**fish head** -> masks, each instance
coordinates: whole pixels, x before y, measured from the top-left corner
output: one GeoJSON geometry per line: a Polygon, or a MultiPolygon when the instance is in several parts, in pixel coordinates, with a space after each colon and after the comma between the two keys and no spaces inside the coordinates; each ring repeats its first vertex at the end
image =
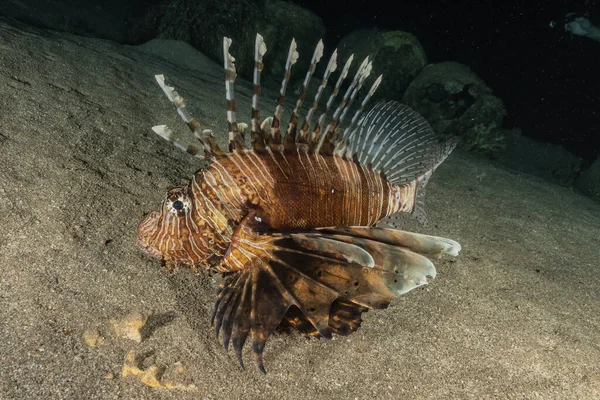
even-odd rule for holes
{"type": "Polygon", "coordinates": [[[188,265],[192,266],[202,264],[210,253],[209,244],[209,239],[201,233],[205,230],[195,222],[192,216],[194,205],[189,193],[190,188],[186,186],[172,188],[168,190],[159,211],[154,211],[147,214],[138,226],[137,244],[144,252],[153,257],[162,259],[172,263],[188,265]]]}

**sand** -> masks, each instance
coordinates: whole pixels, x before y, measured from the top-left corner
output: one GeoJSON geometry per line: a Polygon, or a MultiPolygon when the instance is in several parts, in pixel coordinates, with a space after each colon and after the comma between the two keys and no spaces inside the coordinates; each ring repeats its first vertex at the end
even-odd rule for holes
{"type": "MultiPolygon", "coordinates": [[[[411,229],[455,239],[464,247],[459,258],[436,261],[438,276],[431,283],[398,299],[386,310],[366,313],[362,327],[352,337],[307,341],[294,332],[277,334],[268,343],[265,354],[266,376],[257,371],[246,347],[247,370],[240,369],[232,353],[223,351],[209,322],[219,276],[180,271],[168,276],[157,261],[144,256],[135,246],[136,228],[143,213],[157,208],[167,187],[185,183],[202,164],[174,148],[150,132],[150,126],[165,123],[185,134],[186,129],[154,81],[153,73],[165,73],[189,102],[192,113],[224,143],[225,122],[223,70],[181,42],[161,41],[137,47],[35,29],[0,19],[0,399],[183,399],[291,398],[530,399],[600,399],[600,205],[574,191],[531,176],[517,174],[481,158],[456,151],[436,173],[428,188],[429,228],[411,224],[411,229]],[[139,342],[118,336],[110,323],[136,312],[148,318],[139,342]],[[156,388],[141,383],[140,376],[120,376],[127,358],[131,370],[154,371],[152,365],[164,366],[160,383],[176,387],[156,388]],[[140,360],[132,361],[132,349],[140,360]]],[[[240,115],[250,107],[250,84],[240,82],[237,93],[240,115]]],[[[269,110],[274,107],[274,93],[269,91],[261,103],[269,110]]]]}

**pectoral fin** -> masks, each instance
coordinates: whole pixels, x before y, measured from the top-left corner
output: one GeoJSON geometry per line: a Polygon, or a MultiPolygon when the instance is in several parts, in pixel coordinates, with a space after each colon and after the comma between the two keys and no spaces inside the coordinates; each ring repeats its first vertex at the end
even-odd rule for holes
{"type": "Polygon", "coordinates": [[[244,263],[244,268],[226,277],[218,294],[213,316],[217,335],[221,332],[225,349],[231,343],[242,366],[242,348],[249,336],[259,369],[264,372],[262,356],[267,340],[283,320],[306,336],[330,338],[333,333],[344,335],[352,333],[360,326],[362,313],[372,308],[385,308],[396,297],[426,283],[428,277],[435,277],[435,267],[425,255],[456,254],[460,247],[458,243],[442,238],[380,228],[335,227],[297,233],[278,233],[266,235],[250,235],[248,230],[240,230],[245,236],[238,239],[241,244],[228,255],[244,263]]]}

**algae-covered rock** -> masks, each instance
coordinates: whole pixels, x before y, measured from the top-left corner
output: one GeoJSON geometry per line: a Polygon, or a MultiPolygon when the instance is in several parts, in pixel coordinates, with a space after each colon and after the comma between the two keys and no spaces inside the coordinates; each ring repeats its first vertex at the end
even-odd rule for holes
{"type": "Polygon", "coordinates": [[[430,123],[438,134],[446,136],[462,136],[461,146],[469,150],[478,150],[492,155],[504,147],[504,139],[500,130],[503,119],[506,114],[502,101],[493,94],[491,89],[473,72],[468,67],[456,62],[443,62],[436,64],[432,64],[422,69],[418,76],[410,84],[404,96],[403,101],[423,115],[430,123]]]}
{"type": "Polygon", "coordinates": [[[191,0],[162,0],[148,9],[147,13],[142,16],[132,28],[130,34],[132,42],[144,42],[156,38],[181,40],[187,42],[215,61],[220,62],[223,57],[222,42],[223,36],[228,36],[247,47],[247,42],[254,39],[255,32],[251,35],[253,28],[252,22],[264,15],[267,0],[205,0],[201,1],[191,0]]]}
{"type": "Polygon", "coordinates": [[[296,40],[300,57],[294,69],[305,72],[309,67],[312,53],[317,43],[325,34],[324,22],[315,14],[295,4],[279,0],[165,0],[152,8],[148,12],[132,29],[133,41],[144,42],[154,38],[173,39],[186,41],[214,61],[220,63],[223,59],[222,38],[226,36],[234,39],[230,50],[236,60],[236,66],[238,74],[252,80],[254,61],[254,48],[256,33],[260,33],[265,39],[267,50],[263,62],[268,66],[263,72],[262,77],[264,82],[275,76],[279,79],[283,77],[286,59],[292,37],[296,40]]]}
{"type": "Polygon", "coordinates": [[[589,196],[595,201],[600,202],[600,158],[598,158],[589,168],[583,171],[579,177],[576,182],[576,186],[582,191],[589,196]]]}
{"type": "Polygon", "coordinates": [[[356,67],[367,55],[373,62],[372,75],[377,76],[383,74],[383,82],[375,94],[374,99],[400,100],[410,83],[427,63],[425,52],[415,36],[407,32],[399,31],[384,31],[377,29],[365,29],[352,32],[341,40],[338,46],[339,60],[345,60],[353,53],[355,57],[354,62],[356,67]]]}
{"type": "MultiPolygon", "coordinates": [[[[292,38],[296,40],[299,57],[294,67],[295,75],[303,77],[309,67],[313,52],[318,42],[325,36],[326,30],[323,21],[314,13],[295,4],[280,0],[268,2],[263,20],[257,25],[252,28],[254,33],[259,32],[264,37],[268,50],[264,57],[265,68],[263,72],[264,80],[274,79],[277,83],[283,78],[288,51],[292,38]]],[[[249,46],[253,56],[249,59],[253,62],[248,68],[244,68],[246,76],[250,77],[252,73],[253,63],[254,41],[249,46]]]]}

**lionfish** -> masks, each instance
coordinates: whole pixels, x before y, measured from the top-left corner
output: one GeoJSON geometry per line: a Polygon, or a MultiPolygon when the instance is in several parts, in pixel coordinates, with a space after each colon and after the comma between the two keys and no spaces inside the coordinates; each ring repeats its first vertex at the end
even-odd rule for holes
{"type": "Polygon", "coordinates": [[[273,115],[261,122],[258,104],[261,92],[260,80],[266,48],[262,35],[256,35],[251,120],[251,147],[246,147],[244,135],[249,125],[236,122],[236,103],[234,98],[235,64],[229,50],[232,40],[224,37],[223,46],[229,139],[229,152],[220,149],[210,130],[202,130],[198,120],[190,116],[183,98],[157,74],[155,79],[202,146],[197,147],[175,138],[173,131],[165,125],[153,127],[154,132],[186,152],[210,162],[209,168],[198,170],[188,185],[169,189],[159,211],[150,213],[139,223],[137,244],[149,255],[162,259],[167,271],[180,266],[221,272],[225,276],[218,291],[212,319],[218,339],[220,331],[225,349],[231,344],[242,367],[242,349],[249,336],[258,367],[264,374],[263,353],[266,342],[280,324],[295,328],[304,336],[331,338],[333,334],[350,335],[361,325],[361,314],[371,309],[383,309],[398,296],[427,283],[427,277],[435,278],[436,270],[430,259],[444,254],[456,256],[462,247],[453,240],[394,229],[397,225],[376,226],[382,219],[401,213],[409,213],[426,224],[423,202],[424,189],[432,173],[454,148],[455,142],[439,142],[425,119],[407,106],[394,101],[376,104],[365,116],[362,110],[383,79],[379,75],[361,101],[354,102],[373,66],[368,57],[362,62],[332,115],[332,106],[349,71],[353,56],[347,60],[319,117],[313,122],[320,98],[337,64],[337,49],[331,56],[311,107],[299,125],[300,114],[310,80],[323,53],[322,40],[317,45],[286,129],[282,135],[281,122],[286,90],[293,65],[299,57],[294,39],[289,49],[279,99],[273,115]],[[353,103],[355,111],[346,127],[343,123],[353,103]]]}

